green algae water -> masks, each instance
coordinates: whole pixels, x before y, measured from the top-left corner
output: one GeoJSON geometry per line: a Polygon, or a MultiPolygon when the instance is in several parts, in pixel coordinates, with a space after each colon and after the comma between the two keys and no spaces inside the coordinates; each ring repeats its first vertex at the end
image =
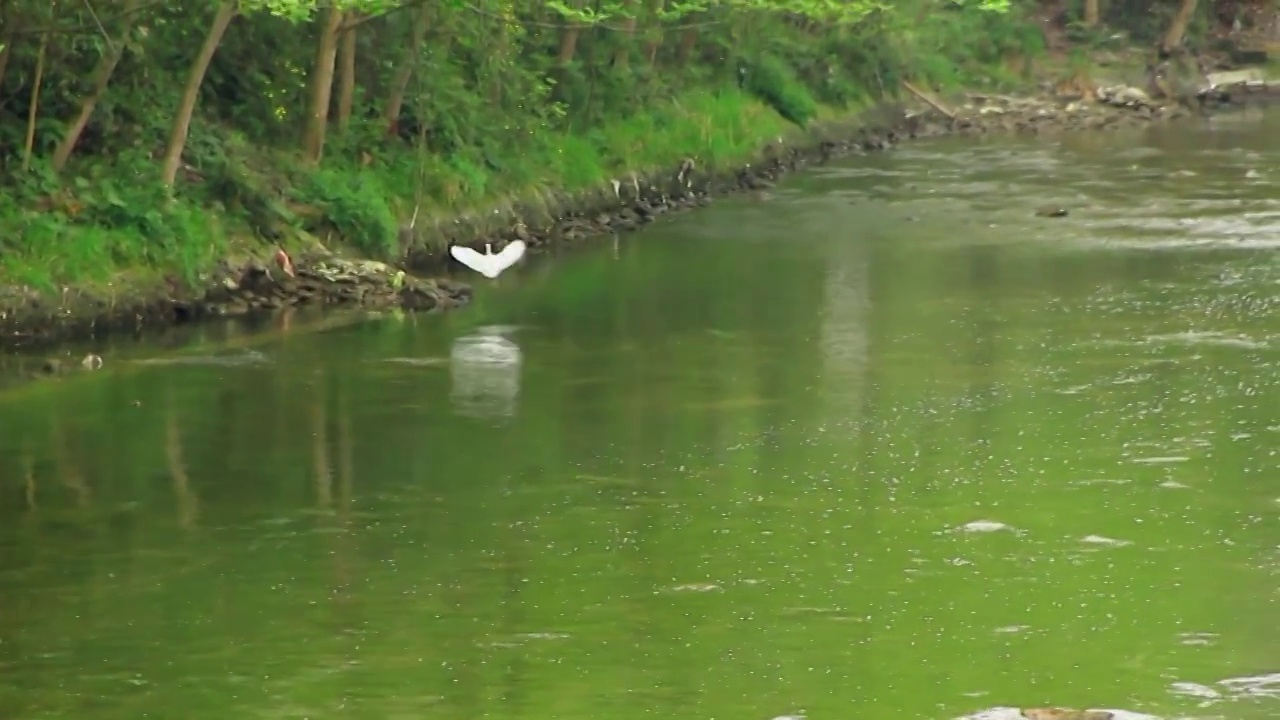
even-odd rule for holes
{"type": "Polygon", "coordinates": [[[309,333],[283,333],[252,348],[112,349],[104,371],[11,389],[0,397],[0,718],[516,719],[768,718],[938,720],[1005,706],[1112,707],[1169,719],[1280,717],[1280,114],[1271,112],[1115,135],[925,142],[790,178],[765,198],[737,198],[554,258],[538,258],[480,288],[473,308],[442,316],[386,316],[309,333]],[[1046,204],[1070,210],[1062,219],[1035,215],[1046,204]]]}

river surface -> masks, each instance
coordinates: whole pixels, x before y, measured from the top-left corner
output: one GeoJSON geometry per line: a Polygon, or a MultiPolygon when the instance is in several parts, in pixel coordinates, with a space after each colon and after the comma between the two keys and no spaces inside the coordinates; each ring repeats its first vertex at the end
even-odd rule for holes
{"type": "Polygon", "coordinates": [[[1106,707],[1172,718],[1280,718],[1280,111],[1119,134],[923,142],[792,177],[765,198],[741,196],[552,258],[537,258],[479,289],[474,307],[444,316],[387,315],[316,332],[282,332],[249,347],[111,348],[103,371],[9,389],[0,395],[0,719],[53,718],[687,719],[940,720],[999,706],[1106,707]],[[1044,204],[1069,208],[1066,218],[1037,217],[1044,204]]]}

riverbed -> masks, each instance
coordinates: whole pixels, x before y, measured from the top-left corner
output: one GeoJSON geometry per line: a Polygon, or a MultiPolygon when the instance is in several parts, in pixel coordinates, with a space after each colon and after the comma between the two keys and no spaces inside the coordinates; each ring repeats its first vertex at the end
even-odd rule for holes
{"type": "Polygon", "coordinates": [[[530,262],[478,288],[470,309],[438,315],[386,313],[340,321],[319,332],[274,332],[260,343],[110,347],[104,367],[0,394],[0,718],[618,718],[831,718],[939,720],[1006,705],[1120,708],[1161,717],[1259,719],[1280,715],[1280,212],[1280,112],[1251,111],[1109,134],[936,139],[823,167],[621,237],[530,262]]]}

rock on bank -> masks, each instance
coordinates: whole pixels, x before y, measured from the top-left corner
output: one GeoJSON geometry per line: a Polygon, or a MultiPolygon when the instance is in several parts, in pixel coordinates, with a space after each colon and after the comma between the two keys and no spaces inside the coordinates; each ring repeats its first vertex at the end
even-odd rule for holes
{"type": "Polygon", "coordinates": [[[289,272],[280,264],[252,260],[239,264],[222,261],[200,289],[193,290],[172,279],[160,290],[135,296],[124,293],[119,297],[67,289],[54,299],[26,288],[0,287],[0,329],[5,347],[24,348],[118,332],[139,332],[147,328],[217,317],[230,317],[283,310],[290,307],[317,305],[375,308],[400,307],[412,310],[444,310],[466,303],[472,295],[470,286],[444,278],[427,279],[415,277],[384,263],[368,260],[348,260],[329,253],[314,253],[288,259],[289,272]]]}

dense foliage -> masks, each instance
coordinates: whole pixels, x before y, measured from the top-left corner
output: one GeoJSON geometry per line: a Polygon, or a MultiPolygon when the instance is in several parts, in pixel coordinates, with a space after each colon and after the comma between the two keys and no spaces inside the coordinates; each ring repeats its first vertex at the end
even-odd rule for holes
{"type": "Polygon", "coordinates": [[[694,156],[709,166],[742,156],[792,123],[804,126],[825,108],[850,108],[895,90],[902,78],[941,85],[1017,78],[1018,61],[1042,47],[1041,33],[1010,0],[403,0],[9,0],[0,11],[0,183],[0,275],[47,287],[59,279],[106,279],[120,267],[166,266],[191,272],[228,251],[226,239],[241,227],[262,239],[289,244],[292,229],[334,230],[372,255],[398,252],[397,224],[415,212],[432,218],[546,190],[597,187],[614,173],[694,156]]]}

